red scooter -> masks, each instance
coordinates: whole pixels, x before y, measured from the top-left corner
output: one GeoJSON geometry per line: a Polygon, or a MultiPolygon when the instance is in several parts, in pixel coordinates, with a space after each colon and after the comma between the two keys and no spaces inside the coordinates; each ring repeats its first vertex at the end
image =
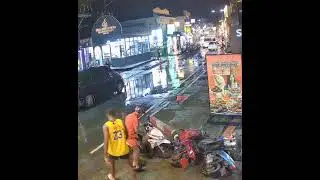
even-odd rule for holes
{"type": "Polygon", "coordinates": [[[173,156],[171,160],[172,160],[171,164],[175,167],[179,167],[186,168],[188,167],[190,163],[197,163],[199,159],[198,158],[198,154],[199,152],[196,145],[195,146],[195,141],[202,139],[204,135],[199,129],[183,129],[176,132],[174,134],[174,141],[175,149],[177,154],[173,156]]]}

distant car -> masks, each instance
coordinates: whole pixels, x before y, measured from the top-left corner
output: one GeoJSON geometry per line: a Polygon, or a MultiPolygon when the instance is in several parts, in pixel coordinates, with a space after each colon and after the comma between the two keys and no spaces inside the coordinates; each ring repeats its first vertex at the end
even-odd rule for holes
{"type": "Polygon", "coordinates": [[[78,101],[79,107],[90,107],[94,105],[98,101],[103,100],[115,94],[121,93],[124,87],[124,82],[120,74],[113,70],[108,66],[102,66],[98,67],[92,67],[86,70],[78,72],[78,101]]]}
{"type": "Polygon", "coordinates": [[[217,46],[215,42],[210,42],[208,46],[208,50],[211,51],[216,51],[217,50],[217,46]]]}

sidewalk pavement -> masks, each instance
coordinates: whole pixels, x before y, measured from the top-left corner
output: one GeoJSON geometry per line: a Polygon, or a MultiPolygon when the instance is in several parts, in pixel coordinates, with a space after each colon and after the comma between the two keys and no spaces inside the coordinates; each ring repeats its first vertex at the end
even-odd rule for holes
{"type": "MultiPolygon", "coordinates": [[[[170,136],[170,134],[174,129],[195,128],[203,128],[210,135],[215,137],[223,135],[229,136],[239,130],[241,135],[241,128],[233,126],[227,126],[228,123],[214,124],[212,123],[213,119],[220,122],[225,120],[224,116],[218,117],[210,118],[210,112],[207,81],[206,75],[198,80],[182,94],[179,94],[178,96],[172,97],[167,106],[161,110],[150,117],[151,122],[155,124],[163,131],[166,136],[170,136]],[[187,97],[181,103],[179,96],[187,97]]],[[[241,121],[241,119],[229,119],[228,122],[235,121],[241,121]]]]}
{"type": "MultiPolygon", "coordinates": [[[[203,77],[196,81],[195,84],[188,88],[183,94],[178,94],[188,98],[179,102],[179,98],[172,97],[167,106],[149,118],[152,124],[153,124],[161,130],[167,138],[173,138],[172,134],[176,129],[197,128],[195,129],[201,128],[205,131],[212,137],[224,136],[225,137],[236,136],[238,140],[238,138],[242,138],[242,130],[240,126],[226,125],[229,123],[221,124],[212,124],[212,119],[217,118],[215,121],[222,121],[221,117],[210,118],[210,112],[207,81],[207,77],[203,77]]],[[[242,179],[241,173],[239,174],[235,174],[225,179],[242,179]]],[[[236,164],[239,169],[239,172],[242,172],[242,161],[236,161],[236,164]]],[[[241,119],[234,119],[227,121],[241,121],[241,119]]],[[[192,179],[198,179],[198,178],[189,178],[192,179]]],[[[190,177],[193,175],[189,174],[190,177]]]]}

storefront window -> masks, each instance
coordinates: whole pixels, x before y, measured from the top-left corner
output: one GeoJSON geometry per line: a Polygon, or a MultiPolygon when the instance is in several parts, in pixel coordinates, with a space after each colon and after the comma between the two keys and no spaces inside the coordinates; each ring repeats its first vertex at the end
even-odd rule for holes
{"type": "Polygon", "coordinates": [[[89,62],[92,61],[93,57],[94,59],[93,47],[89,47],[89,53],[90,55],[89,62]]]}
{"type": "Polygon", "coordinates": [[[151,45],[149,36],[146,37],[146,42],[147,52],[150,52],[150,45],[151,45]]]}
{"type": "Polygon", "coordinates": [[[126,57],[125,54],[125,39],[121,39],[120,42],[120,53],[121,57],[126,57]]]}
{"type": "Polygon", "coordinates": [[[81,50],[79,50],[78,53],[78,71],[81,71],[82,69],[82,59],[81,50]]]}
{"type": "Polygon", "coordinates": [[[87,63],[89,62],[90,58],[89,48],[84,48],[84,62],[87,63]]]}
{"type": "Polygon", "coordinates": [[[155,45],[153,40],[154,40],[152,35],[151,34],[148,38],[151,48],[154,48],[154,44],[155,45]]]}
{"type": "Polygon", "coordinates": [[[138,48],[137,46],[138,50],[138,54],[142,54],[143,53],[142,46],[142,38],[140,37],[136,38],[138,39],[138,48]]]}
{"type": "Polygon", "coordinates": [[[138,55],[139,53],[139,44],[138,37],[134,37],[134,50],[135,54],[133,55],[138,55]]]}
{"type": "Polygon", "coordinates": [[[151,42],[152,47],[157,47],[155,46],[161,47],[163,43],[162,33],[162,29],[155,29],[157,30],[152,30],[151,32],[151,36],[149,38],[150,44],[151,42]]]}
{"type": "Polygon", "coordinates": [[[114,58],[118,58],[122,57],[120,55],[120,43],[117,41],[113,42],[110,43],[111,47],[111,57],[114,58]]]}
{"type": "Polygon", "coordinates": [[[103,47],[102,45],[103,59],[110,59],[111,54],[110,49],[110,45],[104,45],[103,47]]]}
{"type": "Polygon", "coordinates": [[[101,60],[102,59],[101,48],[98,46],[97,45],[94,49],[95,59],[97,60],[101,60]]]}
{"type": "Polygon", "coordinates": [[[125,47],[125,55],[126,57],[130,56],[130,43],[129,38],[125,38],[125,44],[126,42],[125,47]]]}
{"type": "Polygon", "coordinates": [[[136,55],[137,54],[136,51],[136,39],[134,36],[132,39],[132,46],[131,47],[132,55],[136,55]]]}
{"type": "Polygon", "coordinates": [[[150,51],[149,48],[149,44],[148,37],[147,36],[143,36],[142,39],[142,49],[143,53],[149,52],[150,51]]]}
{"type": "Polygon", "coordinates": [[[133,46],[134,48],[133,38],[130,38],[129,45],[130,52],[130,56],[133,56],[134,54],[134,50],[133,46]]]}

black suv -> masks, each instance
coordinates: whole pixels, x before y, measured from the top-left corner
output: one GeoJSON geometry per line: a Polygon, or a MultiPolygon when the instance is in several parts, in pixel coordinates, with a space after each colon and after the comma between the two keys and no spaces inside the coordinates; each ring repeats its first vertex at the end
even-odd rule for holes
{"type": "Polygon", "coordinates": [[[79,107],[89,107],[93,106],[96,102],[104,99],[113,95],[121,93],[124,86],[124,82],[120,74],[119,74],[113,70],[108,66],[102,66],[98,67],[92,67],[86,70],[78,72],[78,101],[79,107]]]}

